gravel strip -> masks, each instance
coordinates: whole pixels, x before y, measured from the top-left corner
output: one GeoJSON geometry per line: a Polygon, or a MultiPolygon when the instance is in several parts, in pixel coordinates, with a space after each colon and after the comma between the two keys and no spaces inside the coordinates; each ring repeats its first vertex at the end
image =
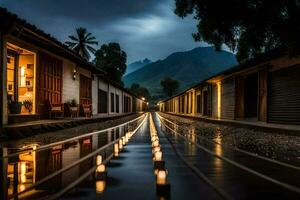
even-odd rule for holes
{"type": "Polygon", "coordinates": [[[235,147],[241,149],[267,157],[298,166],[300,166],[300,136],[296,136],[284,135],[280,133],[272,132],[273,133],[244,128],[241,128],[233,126],[222,125],[189,119],[163,113],[160,113],[160,115],[174,122],[179,125],[179,131],[187,132],[195,129],[195,133],[208,139],[213,140],[217,142],[235,147]]]}

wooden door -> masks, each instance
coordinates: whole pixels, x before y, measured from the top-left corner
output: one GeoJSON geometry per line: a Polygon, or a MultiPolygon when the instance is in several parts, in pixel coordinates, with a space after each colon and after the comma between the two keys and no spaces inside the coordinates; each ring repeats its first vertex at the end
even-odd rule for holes
{"type": "Polygon", "coordinates": [[[80,75],[80,104],[90,105],[92,103],[91,99],[92,93],[92,87],[91,89],[92,82],[91,78],[89,78],[83,75],[80,75]]]}

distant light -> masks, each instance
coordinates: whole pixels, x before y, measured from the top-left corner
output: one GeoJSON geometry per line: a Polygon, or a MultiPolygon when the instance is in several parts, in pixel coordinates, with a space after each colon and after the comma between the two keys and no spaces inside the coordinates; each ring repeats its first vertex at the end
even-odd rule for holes
{"type": "Polygon", "coordinates": [[[157,182],[156,180],[157,185],[166,185],[167,183],[167,171],[163,169],[162,170],[158,170],[157,173],[157,182]]]}
{"type": "Polygon", "coordinates": [[[153,154],[158,151],[162,151],[161,150],[160,146],[156,146],[158,147],[154,147],[152,151],[153,153],[153,154]]]}
{"type": "Polygon", "coordinates": [[[105,165],[103,164],[99,165],[97,168],[97,172],[101,173],[105,172],[105,165]]]}
{"type": "Polygon", "coordinates": [[[142,100],[145,101],[145,99],[146,98],[142,97],[142,100]]]}
{"type": "Polygon", "coordinates": [[[119,141],[119,149],[122,150],[123,148],[123,143],[122,139],[123,141],[122,137],[119,141]]]}
{"type": "Polygon", "coordinates": [[[154,161],[162,161],[162,152],[160,151],[158,151],[154,153],[154,161]]]}
{"type": "Polygon", "coordinates": [[[159,142],[160,141],[156,140],[152,142],[152,147],[158,147],[159,146],[159,142]]]}
{"type": "Polygon", "coordinates": [[[104,192],[106,185],[105,181],[97,181],[96,184],[96,191],[98,194],[102,194],[104,192]]]}
{"type": "Polygon", "coordinates": [[[96,160],[97,166],[101,165],[102,163],[102,156],[100,155],[98,155],[96,160]]]}
{"type": "Polygon", "coordinates": [[[114,144],[114,156],[118,156],[119,152],[119,146],[116,142],[116,144],[114,144]]]}

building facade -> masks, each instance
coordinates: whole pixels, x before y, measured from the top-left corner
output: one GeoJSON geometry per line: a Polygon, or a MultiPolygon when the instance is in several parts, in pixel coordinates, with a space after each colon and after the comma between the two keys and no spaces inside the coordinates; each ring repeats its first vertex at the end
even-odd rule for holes
{"type": "Polygon", "coordinates": [[[122,115],[137,112],[142,112],[144,107],[140,105],[147,104],[122,87],[110,80],[105,78],[105,74],[101,71],[97,69],[90,63],[58,41],[51,36],[13,14],[9,13],[6,9],[0,8],[0,84],[1,88],[0,93],[0,123],[2,126],[7,124],[49,118],[53,112],[55,117],[66,117],[66,106],[72,102],[78,106],[78,116],[108,116],[122,115]]]}
{"type": "Polygon", "coordinates": [[[281,124],[291,124],[300,125],[300,78],[300,57],[291,58],[286,55],[283,50],[274,50],[274,51],[234,67],[208,79],[201,82],[195,86],[175,96],[160,102],[159,103],[159,110],[163,112],[167,112],[175,114],[199,117],[207,117],[217,119],[256,121],[281,124]]]}

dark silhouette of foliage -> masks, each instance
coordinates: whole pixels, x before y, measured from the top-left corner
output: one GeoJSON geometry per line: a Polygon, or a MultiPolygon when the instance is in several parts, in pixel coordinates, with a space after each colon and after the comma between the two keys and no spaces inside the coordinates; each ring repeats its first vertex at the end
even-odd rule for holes
{"type": "Polygon", "coordinates": [[[250,0],[246,1],[240,0],[175,0],[176,4],[176,8],[175,13],[181,17],[185,17],[191,14],[195,14],[195,19],[199,21],[197,33],[192,34],[197,42],[202,40],[214,45],[219,51],[224,43],[233,51],[237,51],[237,59],[240,61],[254,57],[260,54],[276,48],[285,48],[288,52],[290,56],[294,56],[300,52],[300,2],[296,0],[250,0]]]}
{"type": "Polygon", "coordinates": [[[72,41],[68,41],[64,43],[70,48],[79,54],[84,58],[88,61],[91,57],[90,53],[94,54],[96,51],[93,47],[93,45],[98,45],[98,42],[97,42],[95,37],[85,29],[85,28],[80,27],[76,29],[76,35],[70,35],[69,38],[72,41]]]}
{"type": "Polygon", "coordinates": [[[172,97],[173,95],[179,87],[179,82],[176,80],[174,80],[169,77],[165,77],[162,81],[161,79],[161,85],[163,89],[163,90],[167,95],[168,97],[172,97]]]}
{"type": "Polygon", "coordinates": [[[142,87],[138,84],[134,83],[135,84],[132,84],[129,90],[133,93],[139,97],[144,97],[148,102],[151,98],[151,97],[150,93],[148,89],[144,87],[142,87]]]}
{"type": "Polygon", "coordinates": [[[110,44],[106,44],[102,45],[100,49],[96,51],[95,56],[94,64],[99,68],[107,73],[108,78],[109,78],[122,85],[123,85],[122,78],[125,72],[127,67],[126,63],[127,59],[127,54],[123,51],[118,43],[108,43],[110,44]]]}

